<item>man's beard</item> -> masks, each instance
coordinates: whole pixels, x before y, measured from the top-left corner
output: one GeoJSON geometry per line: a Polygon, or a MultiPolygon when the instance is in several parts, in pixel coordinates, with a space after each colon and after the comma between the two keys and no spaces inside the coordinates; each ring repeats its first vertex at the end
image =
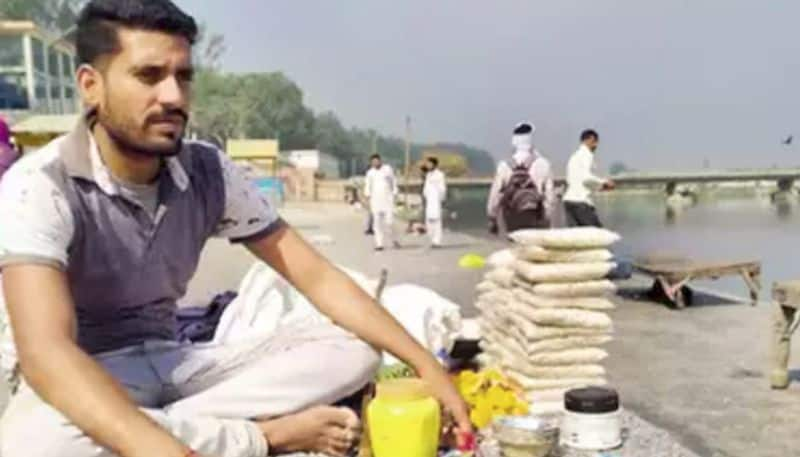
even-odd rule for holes
{"type": "MultiPolygon", "coordinates": [[[[97,119],[100,124],[105,130],[109,136],[117,145],[121,152],[141,157],[154,158],[164,158],[177,156],[181,151],[183,143],[182,134],[174,140],[172,145],[159,145],[149,144],[135,139],[130,133],[134,129],[132,122],[121,121],[118,117],[113,114],[113,110],[105,113],[100,109],[97,119]]],[[[186,119],[185,115],[182,112],[177,114],[186,119]]],[[[147,123],[152,122],[148,118],[147,123]]]]}

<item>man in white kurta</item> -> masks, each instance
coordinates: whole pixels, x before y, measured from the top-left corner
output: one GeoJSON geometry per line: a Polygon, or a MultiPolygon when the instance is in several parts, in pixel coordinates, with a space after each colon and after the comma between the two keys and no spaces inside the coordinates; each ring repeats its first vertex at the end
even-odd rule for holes
{"type": "Polygon", "coordinates": [[[383,250],[387,241],[396,244],[393,235],[393,222],[395,198],[398,192],[397,182],[392,167],[383,163],[380,156],[376,155],[371,158],[371,167],[366,176],[365,185],[365,195],[369,202],[374,224],[375,249],[379,251],[383,250]]]}
{"type": "Polygon", "coordinates": [[[427,159],[429,172],[426,175],[423,192],[425,199],[425,212],[426,228],[431,239],[432,247],[436,248],[441,247],[443,235],[443,215],[442,206],[446,197],[447,191],[445,174],[438,167],[438,159],[432,157],[427,159]]]}

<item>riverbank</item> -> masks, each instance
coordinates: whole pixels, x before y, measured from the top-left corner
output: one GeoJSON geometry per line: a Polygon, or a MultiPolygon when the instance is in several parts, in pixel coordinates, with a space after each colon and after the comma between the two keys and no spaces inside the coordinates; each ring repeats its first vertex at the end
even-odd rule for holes
{"type": "MultiPolygon", "coordinates": [[[[660,448],[669,450],[662,454],[649,453],[633,454],[642,457],[670,456],[735,457],[745,456],[784,457],[797,454],[800,444],[795,417],[800,408],[800,372],[795,371],[795,384],[787,391],[770,391],[768,384],[767,356],[770,306],[766,304],[755,307],[705,296],[699,305],[678,313],[649,302],[638,295],[645,283],[634,281],[622,285],[624,291],[617,300],[618,308],[613,314],[616,339],[609,347],[610,358],[606,364],[612,384],[619,389],[626,408],[647,421],[636,420],[637,440],[642,449],[660,448]],[[694,454],[684,450],[682,446],[690,448],[694,454]]],[[[403,249],[375,253],[372,249],[372,239],[363,235],[365,214],[343,205],[308,205],[289,205],[281,210],[283,217],[298,229],[326,255],[342,265],[376,277],[382,268],[389,269],[389,281],[393,284],[409,282],[428,287],[462,306],[465,316],[475,316],[473,288],[484,272],[460,270],[456,263],[465,252],[488,254],[501,247],[502,243],[451,232],[446,233],[444,250],[427,250],[425,237],[402,237],[403,249]]],[[[204,251],[199,271],[191,284],[187,301],[198,303],[223,290],[235,288],[254,261],[246,250],[221,240],[213,240],[204,251]]],[[[800,362],[796,357],[792,366],[800,368],[800,362]]],[[[795,353],[800,349],[796,340],[795,353]]]]}
{"type": "MultiPolygon", "coordinates": [[[[649,302],[638,294],[648,285],[640,280],[622,284],[623,292],[617,300],[618,308],[613,314],[616,338],[609,348],[611,356],[607,363],[611,381],[620,391],[626,407],[651,423],[668,431],[681,443],[703,457],[736,457],[750,455],[762,457],[784,457],[798,453],[800,438],[796,433],[796,419],[790,412],[800,411],[800,372],[796,372],[795,383],[788,391],[771,391],[767,377],[770,305],[765,303],[755,307],[709,296],[702,297],[699,305],[680,312],[649,302]]],[[[425,238],[411,237],[403,239],[404,249],[379,253],[372,252],[371,238],[363,236],[364,214],[342,205],[287,207],[283,212],[284,216],[309,237],[323,242],[318,248],[337,262],[374,276],[384,267],[388,268],[391,283],[411,282],[428,287],[460,304],[466,316],[474,315],[474,286],[482,274],[457,268],[457,259],[469,252],[488,254],[501,247],[502,243],[456,233],[446,233],[444,250],[427,251],[425,238]]]]}

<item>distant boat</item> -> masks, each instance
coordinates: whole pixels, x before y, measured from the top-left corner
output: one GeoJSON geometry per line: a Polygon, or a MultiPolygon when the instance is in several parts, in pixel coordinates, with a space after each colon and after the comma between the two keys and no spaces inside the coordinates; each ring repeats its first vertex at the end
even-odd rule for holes
{"type": "Polygon", "coordinates": [[[783,141],[783,145],[790,146],[788,145],[792,145],[793,141],[793,135],[791,135],[783,141]]]}

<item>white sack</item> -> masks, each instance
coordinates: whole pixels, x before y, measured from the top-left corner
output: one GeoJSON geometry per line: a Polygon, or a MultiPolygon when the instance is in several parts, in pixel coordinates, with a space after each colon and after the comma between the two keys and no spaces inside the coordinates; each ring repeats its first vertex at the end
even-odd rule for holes
{"type": "Polygon", "coordinates": [[[559,250],[547,249],[540,246],[532,245],[522,246],[515,249],[515,254],[518,259],[539,263],[585,263],[606,262],[613,259],[613,255],[609,250],[605,249],[573,250],[559,250]]]}
{"type": "Polygon", "coordinates": [[[582,378],[558,378],[550,379],[534,378],[524,375],[513,369],[506,370],[510,378],[519,385],[527,392],[563,388],[571,389],[592,386],[605,386],[607,382],[604,377],[582,378]]]}
{"type": "Polygon", "coordinates": [[[565,393],[570,389],[566,388],[556,388],[554,389],[527,391],[525,394],[525,399],[533,404],[540,403],[548,403],[563,402],[565,393]]]}
{"type": "Polygon", "coordinates": [[[605,279],[615,266],[615,264],[606,262],[581,264],[575,263],[543,264],[538,264],[520,260],[514,263],[514,269],[518,276],[530,283],[571,283],[605,279]]]}
{"type": "Polygon", "coordinates": [[[555,338],[530,342],[528,342],[523,346],[528,354],[534,354],[546,352],[551,352],[590,347],[596,347],[604,345],[613,339],[607,335],[597,335],[595,336],[573,336],[561,338],[555,338]]]}
{"type": "Polygon", "coordinates": [[[576,250],[583,249],[601,249],[610,247],[622,238],[617,234],[605,229],[590,227],[581,227],[579,228],[551,229],[544,230],[540,229],[530,229],[513,232],[509,236],[515,242],[522,245],[534,245],[552,249],[576,250]]]}
{"type": "Polygon", "coordinates": [[[525,319],[520,319],[508,329],[512,331],[517,331],[528,341],[537,341],[555,338],[562,338],[574,336],[604,336],[610,333],[609,329],[604,329],[580,327],[560,327],[544,326],[538,325],[525,319]]]}
{"type": "Polygon", "coordinates": [[[537,416],[540,415],[546,415],[559,414],[564,412],[564,404],[563,400],[561,401],[539,402],[531,402],[529,406],[529,415],[537,416]]]}
{"type": "Polygon", "coordinates": [[[554,352],[546,352],[536,353],[528,356],[529,363],[539,366],[552,366],[575,365],[598,364],[608,357],[608,353],[602,349],[594,348],[580,348],[554,352]]]}
{"type": "Polygon", "coordinates": [[[514,281],[514,286],[522,288],[538,296],[560,298],[589,297],[599,297],[615,293],[617,289],[615,285],[610,281],[606,280],[569,283],[532,284],[518,279],[514,281]]]}
{"type": "Polygon", "coordinates": [[[518,301],[536,308],[571,308],[601,311],[606,310],[611,310],[615,308],[614,303],[605,298],[580,297],[572,298],[563,298],[543,297],[537,296],[522,288],[516,287],[513,291],[513,298],[518,301]]]}
{"type": "MultiPolygon", "coordinates": [[[[227,308],[221,318],[214,337],[214,343],[233,343],[274,333],[278,327],[331,321],[324,316],[301,294],[263,262],[256,262],[244,278],[237,297],[227,308]]],[[[419,343],[434,353],[443,349],[449,352],[461,330],[460,307],[428,289],[413,285],[398,285],[385,288],[381,303],[419,343]]],[[[343,269],[358,284],[373,297],[378,283],[369,280],[363,274],[343,269]]],[[[396,359],[385,353],[384,362],[388,364],[396,363],[396,359]]]]}
{"type": "Polygon", "coordinates": [[[479,283],[476,287],[476,291],[480,294],[486,293],[491,291],[498,290],[499,286],[495,283],[488,280],[486,280],[479,283]]]}
{"type": "MultiPolygon", "coordinates": [[[[381,300],[383,305],[412,335],[419,342],[431,352],[435,354],[442,350],[450,353],[461,330],[461,315],[459,305],[443,297],[432,290],[411,284],[386,287],[381,300]]],[[[391,364],[400,362],[388,353],[384,355],[384,364],[391,364]]]]}
{"type": "Polygon", "coordinates": [[[485,275],[485,279],[493,282],[499,286],[506,288],[510,288],[516,275],[515,271],[510,268],[499,268],[493,270],[489,272],[485,275]]]}
{"type": "Polygon", "coordinates": [[[519,316],[541,326],[570,327],[610,330],[612,327],[612,322],[610,317],[604,313],[593,311],[575,309],[541,308],[534,308],[524,305],[518,305],[514,308],[518,310],[519,316]]]}
{"type": "Polygon", "coordinates": [[[564,379],[573,378],[590,378],[605,377],[606,373],[605,369],[599,365],[581,365],[559,366],[536,366],[526,363],[519,365],[513,365],[508,368],[514,368],[521,374],[534,378],[548,379],[549,378],[560,378],[564,379]]]}
{"type": "Polygon", "coordinates": [[[490,255],[487,260],[487,264],[493,268],[493,269],[508,268],[512,265],[516,258],[514,251],[510,249],[506,249],[504,250],[498,251],[490,255]]]}

